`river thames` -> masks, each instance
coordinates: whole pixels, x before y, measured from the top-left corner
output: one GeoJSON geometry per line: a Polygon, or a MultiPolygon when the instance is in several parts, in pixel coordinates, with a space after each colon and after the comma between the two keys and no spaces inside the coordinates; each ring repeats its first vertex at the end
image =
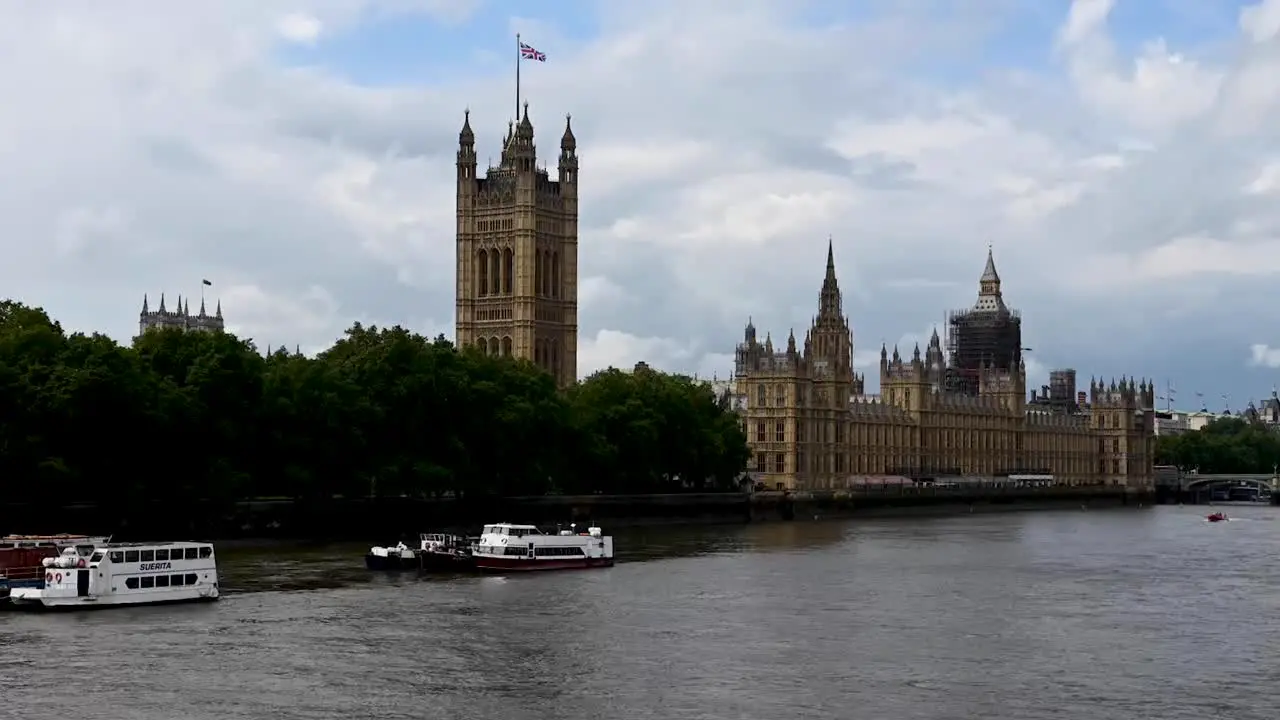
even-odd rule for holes
{"type": "Polygon", "coordinates": [[[1275,717],[1280,622],[1280,509],[1229,506],[1233,522],[1207,524],[1204,507],[1161,507],[1142,510],[1093,510],[628,530],[617,537],[621,561],[614,569],[507,577],[423,577],[365,572],[362,545],[220,549],[219,562],[226,594],[219,604],[121,609],[75,614],[0,613],[0,717],[92,720],[542,718],[561,720],[924,719],[1250,720],[1275,717]]]}

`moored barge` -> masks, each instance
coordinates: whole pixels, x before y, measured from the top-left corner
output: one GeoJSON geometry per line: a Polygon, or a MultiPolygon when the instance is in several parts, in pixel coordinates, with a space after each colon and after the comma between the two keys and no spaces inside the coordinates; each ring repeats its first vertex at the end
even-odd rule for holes
{"type": "Polygon", "coordinates": [[[401,542],[394,546],[373,546],[366,555],[365,562],[368,569],[377,571],[418,569],[436,572],[462,572],[474,569],[473,547],[475,543],[472,539],[463,536],[441,533],[424,533],[419,536],[420,543],[418,548],[412,548],[401,542]]]}

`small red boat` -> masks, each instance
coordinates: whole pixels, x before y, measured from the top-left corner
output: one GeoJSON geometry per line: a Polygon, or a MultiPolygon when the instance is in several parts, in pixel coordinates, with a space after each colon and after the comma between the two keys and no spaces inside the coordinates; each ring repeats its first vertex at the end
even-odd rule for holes
{"type": "Polygon", "coordinates": [[[1227,516],[1221,512],[1216,512],[1206,516],[1206,520],[1210,522],[1219,522],[1228,520],[1227,516]]]}

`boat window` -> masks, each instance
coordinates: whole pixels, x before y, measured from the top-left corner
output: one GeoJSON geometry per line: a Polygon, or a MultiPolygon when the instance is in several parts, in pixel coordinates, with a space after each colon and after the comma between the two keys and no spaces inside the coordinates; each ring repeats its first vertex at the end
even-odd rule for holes
{"type": "Polygon", "coordinates": [[[143,589],[150,589],[154,587],[155,581],[154,576],[142,576],[139,578],[140,582],[140,587],[143,589]]]}
{"type": "Polygon", "coordinates": [[[199,558],[209,558],[212,554],[213,548],[209,546],[200,546],[199,549],[199,558]]]}
{"type": "Polygon", "coordinates": [[[184,575],[185,579],[185,585],[195,585],[198,581],[198,576],[194,573],[188,573],[184,575]]]}
{"type": "Polygon", "coordinates": [[[101,551],[97,551],[93,553],[90,559],[90,562],[96,563],[101,561],[105,555],[105,553],[101,551]]]}
{"type": "Polygon", "coordinates": [[[109,554],[111,561],[116,563],[120,563],[124,562],[124,552],[120,551],[111,551],[109,554]]]}
{"type": "Polygon", "coordinates": [[[169,561],[169,549],[157,549],[155,552],[155,561],[169,561]]]}
{"type": "Polygon", "coordinates": [[[132,563],[139,562],[139,551],[134,550],[130,550],[125,552],[125,562],[132,563]]]}
{"type": "Polygon", "coordinates": [[[137,577],[130,577],[126,579],[125,584],[127,588],[137,590],[139,585],[137,577]]]}
{"type": "Polygon", "coordinates": [[[154,561],[154,550],[140,550],[140,562],[150,562],[154,561]]]}
{"type": "Polygon", "coordinates": [[[170,584],[173,586],[182,586],[184,583],[184,575],[180,574],[175,574],[170,576],[170,584]]]}
{"type": "Polygon", "coordinates": [[[189,547],[184,550],[185,555],[185,559],[191,560],[199,558],[199,548],[193,547],[189,547]]]}
{"type": "Polygon", "coordinates": [[[160,575],[155,577],[155,585],[157,588],[164,587],[168,587],[170,584],[170,577],[167,575],[160,575]]]}

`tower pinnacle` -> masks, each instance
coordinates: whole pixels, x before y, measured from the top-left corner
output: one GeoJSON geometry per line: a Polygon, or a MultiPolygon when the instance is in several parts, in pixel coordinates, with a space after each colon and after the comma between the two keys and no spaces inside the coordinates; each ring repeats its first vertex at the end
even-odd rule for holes
{"type": "Polygon", "coordinates": [[[825,319],[839,319],[842,314],[842,300],[835,269],[832,239],[829,237],[825,274],[820,295],[820,301],[819,322],[825,319]]]}

